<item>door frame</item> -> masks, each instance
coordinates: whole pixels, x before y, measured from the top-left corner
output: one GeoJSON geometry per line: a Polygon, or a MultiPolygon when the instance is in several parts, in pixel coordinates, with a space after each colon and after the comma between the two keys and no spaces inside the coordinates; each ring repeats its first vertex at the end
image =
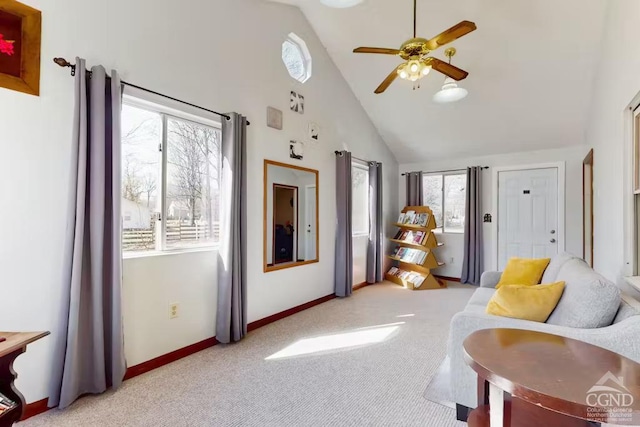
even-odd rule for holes
{"type": "Polygon", "coordinates": [[[272,236],[272,250],[273,266],[286,263],[289,264],[298,262],[297,258],[299,250],[298,244],[299,238],[298,239],[299,213],[299,187],[290,185],[275,183],[274,181],[273,186],[273,198],[272,203],[273,207],[272,236]],[[276,263],[275,254],[275,237],[276,229],[275,231],[276,221],[275,217],[276,207],[276,188],[280,188],[293,190],[295,199],[294,213],[295,218],[294,239],[292,247],[293,253],[291,262],[286,262],[276,263]]]}
{"type": "Polygon", "coordinates": [[[594,262],[594,200],[593,189],[594,155],[594,151],[592,148],[583,161],[583,225],[583,257],[586,261],[587,256],[585,239],[587,232],[587,215],[590,216],[590,255],[590,267],[593,268],[594,262]],[[587,213],[585,209],[586,205],[586,191],[588,185],[590,188],[590,212],[587,213]],[[587,182],[587,176],[586,171],[587,167],[591,167],[590,178],[589,182],[587,182]]]}
{"type": "MultiPolygon", "coordinates": [[[[313,200],[316,205],[317,203],[317,198],[315,198],[317,192],[317,188],[315,184],[305,185],[305,224],[307,224],[309,218],[315,216],[317,209],[310,213],[307,208],[308,206],[309,194],[309,190],[313,187],[313,200]]],[[[305,235],[305,259],[309,258],[309,245],[308,236],[305,235]]],[[[316,251],[316,258],[317,256],[317,246],[314,241],[312,244],[316,251]]],[[[317,234],[315,237],[315,241],[319,240],[317,234]]],[[[318,219],[316,215],[315,220],[317,224],[318,219]]],[[[305,225],[305,233],[306,231],[307,225],[305,225]]],[[[317,227],[313,227],[317,229],[317,227]]]]}
{"type": "Polygon", "coordinates": [[[558,228],[557,232],[558,244],[558,253],[564,252],[566,249],[565,224],[566,220],[565,215],[565,181],[566,161],[554,162],[535,164],[493,167],[492,170],[492,209],[495,217],[492,223],[492,263],[491,263],[493,270],[498,270],[499,248],[499,232],[498,228],[499,222],[499,172],[518,171],[536,169],[542,169],[557,168],[558,172],[558,228]]]}

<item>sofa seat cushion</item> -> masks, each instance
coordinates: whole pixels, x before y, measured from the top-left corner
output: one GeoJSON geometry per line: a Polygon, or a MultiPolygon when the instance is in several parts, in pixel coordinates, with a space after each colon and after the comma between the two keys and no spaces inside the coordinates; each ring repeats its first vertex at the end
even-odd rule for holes
{"type": "Polygon", "coordinates": [[[525,285],[506,285],[497,290],[489,302],[486,309],[487,314],[518,319],[527,320],[538,322],[545,322],[556,306],[562,295],[564,286],[564,282],[556,282],[558,283],[529,286],[525,285]]]}
{"type": "Polygon", "coordinates": [[[563,252],[553,257],[550,262],[546,269],[542,278],[541,283],[553,283],[557,280],[557,276],[560,270],[565,263],[573,259],[579,259],[579,258],[567,252],[563,252]]]}
{"type": "Polygon", "coordinates": [[[556,281],[565,281],[565,288],[564,293],[552,314],[546,322],[550,324],[578,328],[598,328],[611,325],[620,306],[620,291],[618,287],[593,270],[582,259],[573,259],[564,263],[557,274],[556,281]]]}
{"type": "Polygon", "coordinates": [[[473,294],[467,303],[467,307],[475,305],[476,306],[480,306],[484,309],[496,291],[492,288],[478,288],[473,294]]]}

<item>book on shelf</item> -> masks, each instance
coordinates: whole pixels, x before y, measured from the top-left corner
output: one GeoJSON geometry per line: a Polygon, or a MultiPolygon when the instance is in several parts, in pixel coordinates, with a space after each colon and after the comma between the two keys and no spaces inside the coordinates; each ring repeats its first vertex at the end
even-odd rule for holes
{"type": "Polygon", "coordinates": [[[422,245],[426,239],[427,233],[423,231],[411,231],[399,230],[394,237],[394,240],[402,241],[408,243],[422,245]]]}
{"type": "Polygon", "coordinates": [[[392,267],[388,272],[389,275],[396,277],[411,283],[416,287],[420,287],[426,278],[426,276],[415,272],[402,270],[396,267],[392,267]]]}
{"type": "Polygon", "coordinates": [[[403,224],[405,219],[405,213],[400,213],[397,223],[399,224],[403,224]]]}
{"type": "Polygon", "coordinates": [[[397,246],[394,250],[393,257],[405,262],[422,265],[426,259],[427,252],[420,250],[411,248],[401,247],[397,246]]]}
{"type": "Polygon", "coordinates": [[[404,217],[402,223],[400,224],[406,224],[411,225],[415,219],[416,215],[415,211],[411,210],[404,213],[404,217]]]}
{"type": "Polygon", "coordinates": [[[0,415],[1,415],[5,412],[10,410],[17,406],[17,403],[5,396],[4,394],[0,393],[0,415]]]}

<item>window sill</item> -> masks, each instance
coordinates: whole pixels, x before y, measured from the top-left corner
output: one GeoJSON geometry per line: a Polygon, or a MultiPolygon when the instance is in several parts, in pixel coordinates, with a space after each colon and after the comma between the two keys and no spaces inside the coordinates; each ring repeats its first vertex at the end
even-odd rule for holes
{"type": "Polygon", "coordinates": [[[443,235],[464,235],[464,232],[462,231],[442,231],[442,229],[434,229],[433,232],[434,234],[443,235]]]}
{"type": "Polygon", "coordinates": [[[640,292],[640,276],[629,276],[624,278],[627,284],[636,290],[640,292]]]}
{"type": "Polygon", "coordinates": [[[210,246],[194,248],[182,249],[169,250],[161,251],[137,252],[123,252],[122,260],[130,259],[134,259],[154,257],[158,257],[184,254],[204,252],[215,252],[219,250],[219,246],[210,246]]]}

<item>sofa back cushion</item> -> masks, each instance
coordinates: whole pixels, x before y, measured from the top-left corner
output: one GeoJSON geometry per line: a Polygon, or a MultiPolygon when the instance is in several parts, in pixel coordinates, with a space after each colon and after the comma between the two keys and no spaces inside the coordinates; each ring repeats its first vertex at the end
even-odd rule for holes
{"type": "Polygon", "coordinates": [[[619,308],[613,321],[614,324],[622,321],[632,316],[640,315],[640,302],[629,295],[621,294],[621,303],[619,308]]]}
{"type": "Polygon", "coordinates": [[[557,280],[557,277],[560,270],[565,263],[573,259],[577,259],[579,258],[567,252],[563,252],[553,257],[550,262],[545,271],[541,281],[542,284],[553,283],[557,280]]]}
{"type": "Polygon", "coordinates": [[[611,325],[620,306],[620,291],[618,287],[593,270],[582,259],[571,259],[564,263],[557,274],[556,281],[565,281],[565,292],[546,323],[557,325],[578,328],[597,328],[611,325]]]}

